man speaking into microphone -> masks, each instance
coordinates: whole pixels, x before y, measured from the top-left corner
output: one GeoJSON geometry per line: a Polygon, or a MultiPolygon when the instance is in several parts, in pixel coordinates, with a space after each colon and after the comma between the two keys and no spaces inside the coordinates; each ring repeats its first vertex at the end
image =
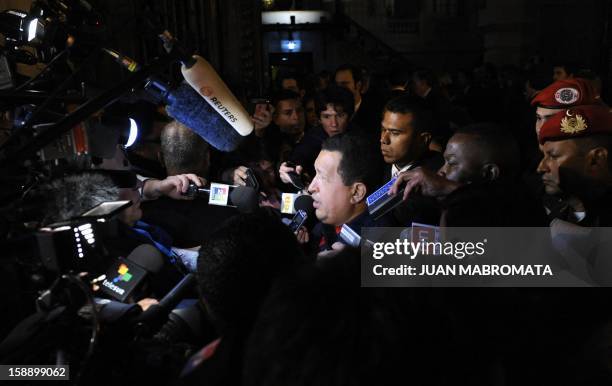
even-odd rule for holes
{"type": "Polygon", "coordinates": [[[313,229],[313,237],[318,246],[320,252],[324,251],[342,249],[344,243],[340,239],[339,234],[343,225],[350,227],[356,234],[361,234],[361,227],[390,227],[394,225],[392,219],[386,215],[375,221],[367,211],[366,199],[376,186],[380,185],[381,175],[380,165],[363,155],[368,153],[370,148],[368,140],[358,135],[347,133],[328,138],[322,145],[322,149],[315,161],[315,177],[307,189],[312,196],[316,216],[320,222],[313,229]]]}

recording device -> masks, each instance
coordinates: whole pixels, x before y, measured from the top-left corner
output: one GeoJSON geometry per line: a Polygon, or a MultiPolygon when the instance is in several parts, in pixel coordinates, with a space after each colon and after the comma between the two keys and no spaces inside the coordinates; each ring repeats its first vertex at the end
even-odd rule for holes
{"type": "Polygon", "coordinates": [[[85,212],[80,216],[65,222],[55,223],[40,229],[34,236],[34,253],[39,256],[44,267],[53,272],[65,272],[69,271],[97,273],[106,270],[104,257],[106,253],[101,239],[117,233],[117,224],[111,219],[124,209],[132,205],[130,200],[121,201],[105,202],[85,212]]]}
{"type": "Polygon", "coordinates": [[[235,186],[217,183],[211,183],[210,188],[201,188],[191,182],[187,190],[183,195],[190,197],[208,199],[208,204],[214,205],[235,207],[242,213],[252,213],[258,206],[258,194],[252,187],[244,186],[235,186]]]}
{"type": "Polygon", "coordinates": [[[252,98],[249,103],[248,109],[248,113],[251,115],[255,115],[261,111],[263,110],[267,110],[268,109],[268,105],[271,103],[269,99],[265,98],[252,98]]]}
{"type": "Polygon", "coordinates": [[[255,174],[252,169],[248,168],[247,167],[246,174],[247,176],[245,182],[246,186],[249,187],[253,188],[256,192],[260,190],[260,185],[258,180],[255,174]]]}
{"type": "Polygon", "coordinates": [[[308,217],[305,211],[301,210],[297,210],[295,215],[291,221],[288,225],[292,232],[297,232],[300,227],[304,224],[308,217]]]}
{"type": "Polygon", "coordinates": [[[293,205],[293,211],[295,214],[293,218],[284,222],[294,233],[301,227],[306,225],[307,221],[312,219],[314,214],[313,200],[311,196],[307,195],[300,195],[295,198],[293,205]]]}
{"type": "MultiPolygon", "coordinates": [[[[295,172],[289,172],[287,173],[291,181],[292,185],[301,191],[302,190],[306,189],[306,188],[309,184],[309,182],[308,182],[303,174],[298,174],[298,173],[294,171],[295,172]]],[[[288,161],[285,163],[287,167],[295,168],[296,164],[290,161],[288,161]]]]}
{"type": "Polygon", "coordinates": [[[343,224],[340,232],[339,236],[343,243],[351,247],[358,248],[361,243],[361,236],[346,224],[343,224]]]}
{"type": "MultiPolygon", "coordinates": [[[[78,157],[87,155],[92,157],[107,158],[112,158],[117,150],[117,145],[122,145],[127,148],[134,144],[138,137],[138,124],[134,119],[126,117],[115,116],[108,114],[104,114],[98,119],[90,119],[77,125],[71,130],[63,134],[53,142],[43,148],[40,152],[40,156],[43,161],[62,159],[74,159],[78,157]]],[[[46,125],[35,125],[35,129],[44,129],[46,125]]]]}
{"type": "Polygon", "coordinates": [[[389,190],[393,185],[396,179],[397,178],[392,178],[392,179],[365,199],[370,215],[376,220],[378,219],[393,209],[401,203],[403,199],[404,187],[396,194],[392,196],[388,194],[389,190]]]}
{"type": "Polygon", "coordinates": [[[166,104],[166,109],[169,115],[192,130],[205,140],[212,146],[221,151],[228,152],[235,150],[240,144],[244,137],[235,130],[230,122],[225,119],[190,86],[184,83],[173,89],[166,83],[154,77],[149,79],[145,85],[145,90],[159,102],[166,104]]]}

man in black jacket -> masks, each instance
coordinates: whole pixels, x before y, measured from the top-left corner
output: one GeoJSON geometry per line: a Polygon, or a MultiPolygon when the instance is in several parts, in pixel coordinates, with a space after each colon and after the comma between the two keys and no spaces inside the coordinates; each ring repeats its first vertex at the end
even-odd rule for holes
{"type": "Polygon", "coordinates": [[[445,163],[437,174],[422,167],[400,173],[390,192],[394,194],[404,187],[404,200],[409,202],[417,196],[434,197],[442,210],[440,225],[451,226],[546,226],[546,218],[543,209],[536,199],[530,196],[517,178],[519,161],[518,146],[509,133],[494,125],[480,124],[469,126],[457,131],[450,139],[444,153],[445,163]]]}
{"type": "Polygon", "coordinates": [[[306,133],[303,138],[295,147],[287,159],[297,166],[288,166],[286,162],[281,165],[279,172],[281,180],[286,183],[291,183],[287,173],[295,170],[298,174],[305,173],[310,176],[314,176],[314,162],[320,152],[322,144],[327,138],[343,133],[348,130],[350,126],[349,122],[354,110],[354,102],[353,95],[347,90],[337,86],[333,85],[317,94],[315,98],[315,105],[316,113],[321,124],[313,128],[306,133]]]}

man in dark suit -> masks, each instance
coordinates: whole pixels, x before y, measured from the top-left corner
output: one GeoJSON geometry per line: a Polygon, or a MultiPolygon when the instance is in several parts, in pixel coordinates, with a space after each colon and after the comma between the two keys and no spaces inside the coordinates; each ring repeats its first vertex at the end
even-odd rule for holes
{"type": "MultiPolygon", "coordinates": [[[[386,181],[396,177],[399,173],[421,167],[425,168],[434,173],[443,165],[444,161],[440,153],[429,150],[429,145],[431,137],[431,113],[423,108],[423,102],[418,97],[405,96],[393,99],[386,104],[383,110],[383,118],[381,123],[380,142],[380,149],[385,162],[388,166],[384,175],[386,181]]],[[[404,204],[394,210],[393,215],[400,224],[409,225],[413,222],[436,224],[440,214],[431,198],[420,198],[404,204]]]]}
{"type": "Polygon", "coordinates": [[[415,95],[423,99],[425,108],[431,111],[434,117],[431,134],[432,134],[432,142],[444,150],[446,142],[452,134],[450,127],[450,114],[451,108],[450,101],[440,91],[437,86],[437,81],[432,71],[423,69],[424,70],[418,70],[413,73],[412,84],[412,90],[415,95]]]}
{"type": "Polygon", "coordinates": [[[337,68],[335,74],[335,81],[338,86],[345,88],[353,93],[355,106],[353,116],[351,120],[351,124],[365,133],[367,137],[375,139],[377,135],[383,103],[375,98],[367,98],[364,94],[364,84],[363,73],[359,67],[350,64],[346,64],[337,68]]]}

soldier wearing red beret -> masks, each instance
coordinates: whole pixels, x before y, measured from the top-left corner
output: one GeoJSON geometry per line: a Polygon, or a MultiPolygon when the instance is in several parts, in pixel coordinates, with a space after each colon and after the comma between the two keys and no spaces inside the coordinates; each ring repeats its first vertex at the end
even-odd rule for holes
{"type": "Polygon", "coordinates": [[[559,111],[570,107],[584,105],[601,105],[602,103],[599,95],[589,80],[578,78],[571,78],[557,81],[542,90],[535,96],[531,102],[532,106],[536,107],[536,132],[538,132],[544,122],[559,111]]]}
{"type": "Polygon", "coordinates": [[[607,107],[592,105],[590,106],[578,106],[562,110],[548,119],[541,127],[538,138],[543,156],[537,170],[540,174],[547,194],[577,197],[583,205],[584,217],[576,219],[581,225],[602,226],[612,224],[612,164],[612,114],[607,107]]]}

